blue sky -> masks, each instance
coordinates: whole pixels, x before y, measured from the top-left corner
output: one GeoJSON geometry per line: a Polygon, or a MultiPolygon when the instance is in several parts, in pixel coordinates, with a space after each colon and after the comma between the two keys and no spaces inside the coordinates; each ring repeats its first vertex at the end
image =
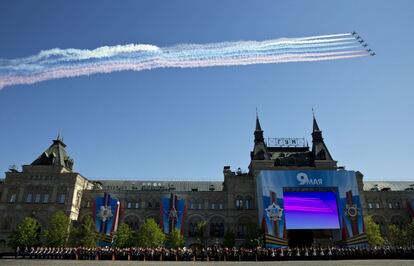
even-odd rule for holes
{"type": "Polygon", "coordinates": [[[412,172],[414,141],[413,106],[413,81],[414,1],[211,1],[145,1],[90,1],[0,1],[0,58],[18,58],[56,47],[90,49],[105,45],[144,43],[165,46],[182,43],[203,43],[245,40],[263,40],[281,37],[298,37],[349,32],[355,30],[360,33],[378,54],[374,57],[338,61],[189,69],[161,69],[139,72],[122,72],[48,81],[35,84],[7,87],[0,91],[0,170],[5,172],[10,164],[29,164],[51,144],[59,131],[64,137],[77,171],[89,178],[134,179],[221,180],[223,165],[248,169],[249,153],[252,148],[255,112],[257,106],[266,137],[310,137],[312,122],[311,107],[315,108],[316,114],[330,152],[339,164],[364,173],[367,180],[414,180],[412,172]]]}

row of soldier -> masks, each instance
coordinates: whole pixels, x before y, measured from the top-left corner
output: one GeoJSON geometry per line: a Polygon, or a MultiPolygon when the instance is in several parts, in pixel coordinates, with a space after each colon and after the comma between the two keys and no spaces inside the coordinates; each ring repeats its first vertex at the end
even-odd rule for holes
{"type": "Polygon", "coordinates": [[[208,248],[180,248],[176,249],[162,248],[112,248],[108,247],[96,248],[79,247],[75,248],[69,248],[33,247],[29,249],[16,250],[16,258],[35,259],[54,259],[77,260],[126,260],[149,261],[262,261],[285,260],[309,260],[316,259],[321,260],[325,259],[329,260],[344,259],[414,259],[414,247],[393,247],[381,248],[357,247],[353,248],[329,247],[323,248],[319,247],[299,248],[258,248],[254,249],[242,248],[220,248],[216,247],[208,248]]]}

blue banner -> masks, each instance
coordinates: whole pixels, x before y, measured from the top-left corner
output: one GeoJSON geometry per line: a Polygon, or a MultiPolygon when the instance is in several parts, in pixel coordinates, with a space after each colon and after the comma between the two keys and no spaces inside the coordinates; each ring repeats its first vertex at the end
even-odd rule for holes
{"type": "Polygon", "coordinates": [[[161,226],[165,234],[169,234],[173,228],[178,230],[183,234],[183,220],[186,214],[186,205],[184,199],[180,199],[175,195],[171,194],[170,197],[163,197],[161,203],[160,209],[161,213],[161,226]]]}
{"type": "MultiPolygon", "coordinates": [[[[284,192],[289,191],[311,191],[324,193],[323,191],[335,193],[337,202],[337,210],[340,229],[336,230],[335,241],[350,241],[364,234],[364,230],[362,211],[359,195],[358,187],[354,171],[337,170],[307,170],[303,171],[289,170],[263,170],[257,175],[256,179],[258,200],[259,222],[269,239],[281,245],[287,245],[286,219],[284,201],[284,192]]],[[[328,204],[325,202],[318,202],[318,207],[315,202],[307,207],[307,211],[312,208],[321,211],[320,204],[328,204]]],[[[299,198],[289,199],[294,202],[297,209],[303,209],[306,207],[296,204],[299,198]]],[[[316,199],[308,197],[306,200],[311,201],[316,199]]],[[[324,197],[321,195],[319,201],[322,201],[324,197]]],[[[304,229],[309,228],[304,224],[304,229]]],[[[302,222],[306,224],[306,219],[302,222]]]]}
{"type": "Polygon", "coordinates": [[[95,221],[96,231],[99,232],[99,237],[98,246],[107,246],[111,244],[112,240],[112,234],[117,230],[119,214],[119,207],[120,203],[117,199],[111,198],[110,194],[105,193],[103,197],[97,197],[95,201],[95,221]]]}

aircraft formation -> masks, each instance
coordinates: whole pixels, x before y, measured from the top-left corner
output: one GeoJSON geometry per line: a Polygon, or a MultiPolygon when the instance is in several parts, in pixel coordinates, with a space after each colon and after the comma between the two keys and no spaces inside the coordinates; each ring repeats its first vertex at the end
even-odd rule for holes
{"type": "MultiPolygon", "coordinates": [[[[352,34],[359,43],[365,48],[369,47],[368,46],[368,43],[364,41],[360,35],[358,35],[356,31],[353,31],[352,34]]],[[[365,50],[372,56],[374,56],[377,54],[371,49],[369,48],[365,50]]]]}

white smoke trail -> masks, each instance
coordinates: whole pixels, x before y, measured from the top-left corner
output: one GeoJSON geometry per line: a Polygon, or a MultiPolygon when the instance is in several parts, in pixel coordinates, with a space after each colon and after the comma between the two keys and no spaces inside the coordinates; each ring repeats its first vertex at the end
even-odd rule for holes
{"type": "Polygon", "coordinates": [[[134,44],[100,47],[93,50],[69,49],[54,49],[43,51],[36,55],[18,59],[0,59],[0,89],[8,86],[20,84],[31,84],[46,80],[120,71],[138,71],[169,67],[184,68],[262,64],[293,62],[309,62],[341,59],[361,57],[369,55],[365,50],[358,50],[359,45],[350,33],[342,34],[327,35],[299,38],[284,38],[259,42],[255,41],[246,41],[205,44],[188,44],[162,48],[153,45],[139,44],[134,44]]]}

